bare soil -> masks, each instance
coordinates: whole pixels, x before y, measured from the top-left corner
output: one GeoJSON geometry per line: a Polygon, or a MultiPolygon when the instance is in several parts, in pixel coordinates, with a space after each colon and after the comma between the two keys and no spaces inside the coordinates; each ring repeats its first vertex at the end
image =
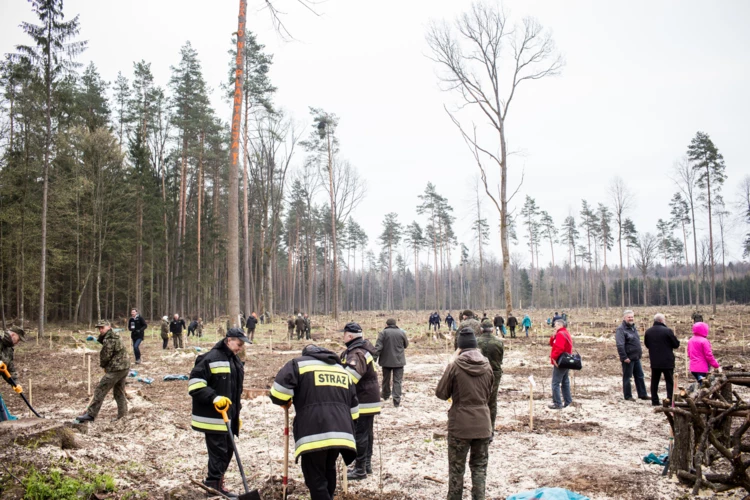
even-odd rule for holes
{"type": "MultiPolygon", "coordinates": [[[[506,339],[504,374],[500,388],[496,434],[491,449],[486,498],[498,500],[514,493],[546,486],[564,487],[595,499],[661,499],[686,498],[689,490],[674,479],[661,476],[661,466],[643,464],[642,458],[650,452],[663,453],[668,443],[669,427],[664,416],[653,412],[649,401],[625,402],[622,397],[620,366],[616,355],[613,332],[619,322],[620,310],[568,312],[575,345],[584,359],[584,369],[573,377],[574,405],[560,412],[546,408],[551,401],[547,312],[532,313],[534,327],[530,338],[506,339]],[[535,380],[533,431],[529,426],[529,376],[535,380]]],[[[128,417],[115,422],[116,406],[110,395],[95,423],[67,428],[52,439],[9,439],[0,426],[0,459],[9,469],[0,471],[0,497],[20,498],[23,493],[8,472],[22,479],[30,466],[46,471],[53,467],[75,476],[84,470],[111,474],[117,479],[117,491],[109,498],[169,498],[191,500],[207,498],[190,480],[205,478],[207,456],[202,435],[190,430],[190,403],[186,381],[163,382],[165,374],[188,374],[200,349],[209,349],[217,339],[215,332],[220,322],[206,327],[204,339],[189,338],[186,350],[162,350],[158,332],[150,328],[142,348],[144,364],[131,366],[141,376],[155,379],[150,385],[129,377],[127,387],[130,410],[128,417]]],[[[338,499],[432,499],[446,496],[447,487],[446,403],[433,397],[436,384],[452,355],[452,342],[427,333],[427,313],[402,312],[394,315],[413,340],[408,352],[402,406],[395,409],[389,400],[377,420],[373,475],[362,481],[349,483],[349,494],[339,493],[338,499]]],[[[243,427],[238,445],[250,486],[261,489],[264,500],[280,498],[283,457],[283,412],[264,395],[281,365],[299,353],[305,342],[285,341],[286,325],[280,322],[258,327],[255,344],[247,348],[245,385],[249,399],[243,401],[243,427]]],[[[55,423],[69,423],[84,410],[89,399],[84,349],[91,353],[92,390],[102,372],[98,368],[98,343],[85,340],[87,332],[61,329],[55,332],[51,348],[48,339],[21,344],[16,355],[21,380],[37,411],[55,423]]],[[[711,323],[714,352],[722,365],[747,365],[750,335],[746,326],[750,308],[737,306],[720,310],[714,319],[704,310],[704,318],[711,323]]],[[[342,348],[334,321],[314,318],[314,341],[337,352],[342,348]]],[[[388,315],[369,313],[362,315],[343,314],[342,320],[359,320],[372,341],[388,315]]],[[[681,342],[688,336],[690,309],[674,308],[667,310],[669,325],[676,329],[681,342]]],[[[290,459],[290,499],[310,498],[298,465],[290,459]]],[[[23,418],[30,415],[22,401],[5,385],[1,392],[11,412],[23,418]]],[[[242,489],[239,471],[233,462],[227,474],[227,483],[235,492],[242,489]]],[[[678,386],[685,386],[684,349],[677,350],[678,386]]],[[[640,332],[650,325],[655,309],[637,311],[640,332]]],[[[705,491],[701,498],[743,498],[740,491],[717,494],[705,491]]],[[[467,466],[466,498],[471,484],[467,466]]],[[[750,396],[746,389],[737,388],[743,398],[750,396]]],[[[648,359],[643,363],[649,384],[648,359]]]]}

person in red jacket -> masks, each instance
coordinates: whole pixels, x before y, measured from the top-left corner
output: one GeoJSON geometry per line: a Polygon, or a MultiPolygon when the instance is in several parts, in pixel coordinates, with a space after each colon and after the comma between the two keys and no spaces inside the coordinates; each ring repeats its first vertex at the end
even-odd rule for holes
{"type": "Polygon", "coordinates": [[[568,406],[572,403],[569,375],[568,376],[569,369],[559,368],[557,361],[562,353],[572,353],[572,340],[570,334],[565,327],[565,322],[561,318],[554,321],[553,325],[555,332],[550,338],[549,342],[551,348],[550,360],[553,365],[552,380],[552,396],[553,402],[548,408],[558,410],[568,406]],[[561,396],[561,386],[562,388],[562,399],[561,396]]]}

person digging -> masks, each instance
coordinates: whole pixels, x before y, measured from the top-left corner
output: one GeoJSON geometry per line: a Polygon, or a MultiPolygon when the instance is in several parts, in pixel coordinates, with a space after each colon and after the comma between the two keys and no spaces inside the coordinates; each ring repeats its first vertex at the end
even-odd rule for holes
{"type": "Polygon", "coordinates": [[[225,338],[216,343],[210,351],[197,357],[188,382],[188,392],[192,399],[192,428],[196,431],[204,433],[208,457],[208,474],[203,484],[230,498],[239,498],[236,494],[229,492],[224,485],[224,475],[231,461],[234,450],[233,440],[219,411],[226,412],[229,419],[232,434],[238,437],[242,424],[240,417],[244,372],[243,364],[237,355],[244,349],[246,343],[252,343],[239,328],[230,328],[225,338]]]}
{"type": "Polygon", "coordinates": [[[125,417],[128,412],[127,401],[125,391],[125,384],[130,364],[128,354],[123,344],[119,334],[112,330],[109,322],[101,319],[96,326],[99,332],[98,342],[103,345],[100,354],[100,367],[105,370],[105,374],[100,380],[95,390],[94,396],[84,414],[75,419],[80,423],[93,422],[97,417],[107,393],[112,390],[118,409],[117,419],[125,417]]]}

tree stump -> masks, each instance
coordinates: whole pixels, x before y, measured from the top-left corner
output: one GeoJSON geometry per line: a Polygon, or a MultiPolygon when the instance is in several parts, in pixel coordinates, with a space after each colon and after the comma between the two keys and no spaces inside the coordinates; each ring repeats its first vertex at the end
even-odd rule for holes
{"type": "Polygon", "coordinates": [[[694,435],[692,422],[692,418],[679,414],[674,414],[674,441],[672,454],[669,458],[670,469],[674,474],[678,471],[690,471],[692,467],[694,447],[694,435]]]}

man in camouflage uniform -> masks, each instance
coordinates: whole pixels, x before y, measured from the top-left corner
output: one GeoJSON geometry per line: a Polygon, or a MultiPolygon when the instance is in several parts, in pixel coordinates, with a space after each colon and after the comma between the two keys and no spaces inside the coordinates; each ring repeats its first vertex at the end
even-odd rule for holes
{"type": "Polygon", "coordinates": [[[125,384],[130,364],[127,352],[118,333],[112,330],[109,322],[101,319],[96,326],[99,331],[98,342],[102,344],[102,348],[100,352],[100,366],[105,370],[105,374],[100,380],[97,386],[92,400],[85,413],[76,419],[81,423],[94,421],[108,392],[112,390],[118,409],[117,419],[125,417],[128,411],[125,390],[125,384]]]}
{"type": "Polygon", "coordinates": [[[162,317],[161,328],[161,336],[163,343],[163,348],[165,351],[168,347],[168,344],[170,328],[170,324],[167,316],[166,315],[162,317]]]}
{"type": "MultiPolygon", "coordinates": [[[[458,330],[460,330],[465,327],[471,327],[475,334],[475,337],[479,337],[481,334],[481,329],[480,322],[476,319],[476,315],[472,311],[467,309],[461,312],[460,316],[461,320],[458,330]]],[[[454,349],[458,347],[457,345],[458,337],[458,332],[454,340],[454,349]]]]}
{"type": "Polygon", "coordinates": [[[201,338],[202,338],[203,330],[204,324],[203,326],[203,321],[201,317],[199,317],[197,321],[197,325],[196,332],[198,337],[201,338]]]}
{"type": "Polygon", "coordinates": [[[482,333],[477,339],[478,347],[481,352],[489,361],[493,372],[494,380],[489,402],[492,426],[494,438],[495,425],[497,412],[497,400],[499,387],[502,375],[502,365],[504,353],[504,345],[503,340],[494,335],[494,326],[493,321],[489,319],[484,319],[481,324],[482,333]]]}
{"type": "Polygon", "coordinates": [[[307,340],[311,340],[311,320],[308,314],[306,313],[304,314],[305,328],[305,339],[307,340]]]}
{"type": "Polygon", "coordinates": [[[18,375],[14,365],[14,347],[20,342],[25,340],[25,333],[23,329],[19,327],[13,327],[8,330],[4,330],[0,338],[0,360],[5,364],[13,379],[17,382],[18,375]]]}

